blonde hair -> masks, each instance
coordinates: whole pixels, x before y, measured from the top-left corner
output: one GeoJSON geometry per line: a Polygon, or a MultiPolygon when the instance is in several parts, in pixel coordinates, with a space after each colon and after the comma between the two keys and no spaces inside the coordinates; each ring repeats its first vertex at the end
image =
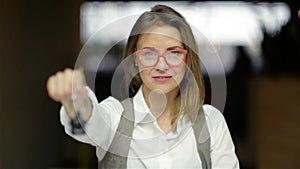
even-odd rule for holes
{"type": "MultiPolygon", "coordinates": [[[[175,111],[172,115],[172,124],[176,122],[181,113],[189,113],[191,118],[193,118],[193,116],[203,104],[205,96],[204,82],[200,67],[200,60],[198,54],[197,45],[191,28],[183,16],[170,7],[163,5],[156,5],[149,11],[143,13],[138,19],[134,25],[132,29],[125,48],[124,59],[131,55],[135,52],[137,43],[139,36],[147,31],[150,27],[155,26],[159,26],[166,25],[174,27],[179,31],[181,35],[181,39],[185,49],[189,50],[188,51],[186,63],[190,71],[186,71],[186,72],[182,81],[180,84],[180,90],[176,98],[176,104],[175,111]]],[[[134,65],[134,59],[125,64],[125,68],[127,84],[130,85],[125,87],[129,90],[129,96],[134,96],[143,82],[142,82],[141,78],[134,65]]]]}

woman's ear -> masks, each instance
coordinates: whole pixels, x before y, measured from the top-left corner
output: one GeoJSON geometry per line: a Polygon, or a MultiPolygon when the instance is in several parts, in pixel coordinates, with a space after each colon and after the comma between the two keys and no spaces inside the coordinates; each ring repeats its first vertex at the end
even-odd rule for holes
{"type": "Polygon", "coordinates": [[[136,57],[136,53],[134,53],[134,67],[138,69],[138,65],[139,67],[138,62],[138,61],[136,57]]]}
{"type": "Polygon", "coordinates": [[[138,65],[136,60],[135,59],[134,66],[137,70],[139,66],[138,65]]]}

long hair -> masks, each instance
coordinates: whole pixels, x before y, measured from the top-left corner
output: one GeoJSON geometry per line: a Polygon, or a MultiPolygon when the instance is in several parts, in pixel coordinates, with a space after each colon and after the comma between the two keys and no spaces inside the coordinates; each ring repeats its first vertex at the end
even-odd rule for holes
{"type": "MultiPolygon", "coordinates": [[[[203,78],[200,67],[200,60],[198,54],[197,45],[191,28],[183,16],[173,9],[165,5],[156,5],[149,11],[143,13],[138,19],[134,25],[132,29],[125,48],[124,59],[133,54],[136,50],[137,42],[141,34],[145,33],[148,29],[154,26],[161,26],[166,25],[174,27],[180,32],[182,41],[184,48],[188,50],[186,65],[190,71],[186,71],[186,72],[182,81],[180,84],[180,91],[176,98],[176,104],[175,111],[172,116],[172,124],[177,120],[181,113],[186,113],[195,114],[195,113],[203,103],[205,95],[204,84],[203,78]]],[[[128,86],[125,88],[129,89],[129,95],[134,96],[143,82],[142,82],[141,78],[134,65],[134,61],[133,59],[125,65],[126,78],[128,86]]]]}

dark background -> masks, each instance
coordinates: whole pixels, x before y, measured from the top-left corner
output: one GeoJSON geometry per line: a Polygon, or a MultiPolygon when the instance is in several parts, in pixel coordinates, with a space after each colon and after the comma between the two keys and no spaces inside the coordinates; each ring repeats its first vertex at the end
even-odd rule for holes
{"type": "MultiPolygon", "coordinates": [[[[79,8],[83,0],[46,0],[42,1],[34,0],[23,1],[9,0],[0,0],[0,72],[1,76],[0,95],[0,169],[7,169],[18,168],[22,169],[59,168],[96,168],[96,163],[95,149],[90,146],[77,142],[66,135],[60,123],[58,113],[60,105],[49,98],[46,91],[46,81],[49,76],[66,67],[73,67],[82,45],[79,39],[79,8]]],[[[233,137],[242,168],[300,168],[300,77],[300,38],[299,19],[296,14],[300,8],[298,1],[286,1],[291,7],[291,19],[287,25],[283,27],[280,33],[273,38],[266,34],[262,43],[264,58],[263,70],[257,72],[253,71],[246,56],[241,53],[234,70],[227,75],[227,99],[224,114],[233,137]]],[[[108,86],[103,83],[102,89],[104,93],[108,86]]]]}

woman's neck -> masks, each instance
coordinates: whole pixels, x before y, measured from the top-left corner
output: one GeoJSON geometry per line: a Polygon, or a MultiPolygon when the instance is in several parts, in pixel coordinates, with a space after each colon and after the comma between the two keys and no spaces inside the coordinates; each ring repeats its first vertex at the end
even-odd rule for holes
{"type": "Polygon", "coordinates": [[[147,91],[149,90],[142,89],[143,93],[146,103],[150,109],[150,110],[155,117],[156,117],[158,124],[163,131],[167,132],[171,130],[172,126],[172,116],[174,113],[176,105],[176,100],[177,92],[179,91],[174,90],[168,93],[163,93],[159,90],[147,91]]]}

